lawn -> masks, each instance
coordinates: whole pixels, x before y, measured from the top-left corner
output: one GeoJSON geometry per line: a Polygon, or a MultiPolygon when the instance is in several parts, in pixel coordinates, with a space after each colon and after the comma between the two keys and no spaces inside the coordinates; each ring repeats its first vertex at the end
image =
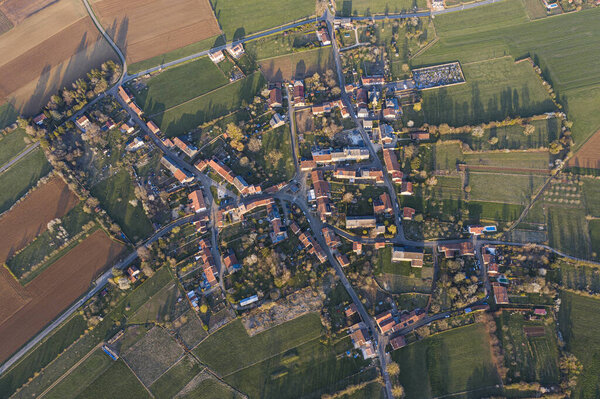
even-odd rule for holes
{"type": "Polygon", "coordinates": [[[549,153],[546,151],[533,152],[523,151],[512,151],[508,152],[497,152],[469,153],[464,155],[464,160],[467,165],[496,167],[507,168],[515,168],[538,169],[547,170],[549,167],[549,153]]]}
{"type": "Polygon", "coordinates": [[[0,381],[0,393],[5,394],[10,394],[23,385],[31,377],[38,371],[52,361],[81,335],[87,327],[87,323],[82,316],[78,315],[72,317],[62,325],[52,334],[39,344],[8,371],[1,376],[0,381]]]}
{"type": "Polygon", "coordinates": [[[172,398],[196,375],[203,369],[191,356],[185,356],[175,365],[164,374],[150,386],[150,389],[157,399],[166,398],[164,399],[172,398]]]}
{"type": "MultiPolygon", "coordinates": [[[[57,238],[55,231],[46,230],[36,237],[34,241],[32,242],[11,258],[7,260],[6,264],[15,276],[24,284],[31,280],[45,269],[45,267],[37,267],[33,273],[29,273],[33,267],[45,261],[48,256],[63,245],[66,241],[57,238]],[[28,274],[25,278],[21,279],[26,274],[28,274]]],[[[77,205],[61,218],[61,225],[67,233],[67,236],[71,239],[81,232],[83,225],[93,220],[93,215],[83,212],[83,203],[77,205]]]]}
{"type": "Polygon", "coordinates": [[[463,161],[463,155],[460,142],[453,141],[448,143],[439,142],[432,146],[433,166],[435,170],[446,170],[455,171],[458,163],[463,161]]]}
{"type": "Polygon", "coordinates": [[[221,375],[228,375],[242,368],[284,352],[305,342],[318,338],[322,332],[322,326],[318,314],[311,313],[287,322],[251,337],[247,333],[240,320],[236,320],[212,334],[193,350],[199,359],[221,375]]]}
{"type": "Polygon", "coordinates": [[[509,370],[508,376],[514,381],[538,382],[544,385],[558,384],[560,380],[560,373],[558,365],[559,353],[553,319],[549,319],[550,324],[541,321],[528,321],[522,313],[515,313],[503,312],[501,316],[498,331],[500,331],[506,366],[509,370]],[[540,327],[544,327],[545,336],[539,337],[527,337],[523,327],[540,327]]]}
{"type": "Polygon", "coordinates": [[[116,174],[101,182],[92,187],[91,194],[99,200],[102,206],[113,220],[119,225],[127,237],[133,242],[135,242],[148,236],[153,232],[153,228],[152,224],[146,215],[141,203],[139,201],[135,207],[130,202],[136,199],[134,192],[134,185],[129,175],[126,171],[122,170],[116,174]]]}
{"type": "Polygon", "coordinates": [[[180,292],[174,281],[173,283],[167,285],[159,292],[147,301],[135,314],[130,317],[128,321],[135,324],[141,324],[151,322],[162,322],[171,320],[171,314],[174,306],[177,302],[178,297],[180,297],[180,292]]]}
{"type": "Polygon", "coordinates": [[[597,396],[600,378],[600,301],[595,299],[576,295],[568,292],[562,292],[561,296],[562,302],[559,314],[559,319],[561,331],[566,342],[566,350],[575,355],[584,366],[582,374],[578,378],[578,383],[572,395],[576,398],[593,398],[597,396]]]}
{"type": "Polygon", "coordinates": [[[526,63],[515,64],[511,58],[507,57],[493,60],[486,60],[462,65],[466,83],[450,87],[427,90],[423,92],[423,108],[426,121],[431,124],[447,123],[453,126],[460,126],[504,119],[510,117],[536,115],[555,110],[553,103],[530,64],[526,63]]]}
{"type": "Polygon", "coordinates": [[[27,145],[24,140],[27,136],[23,129],[18,128],[10,133],[0,138],[0,166],[4,164],[24,150],[27,145]]]}
{"type": "Polygon", "coordinates": [[[286,23],[306,18],[315,14],[315,5],[314,1],[306,0],[283,0],[276,2],[269,0],[212,0],[213,8],[219,24],[223,31],[228,42],[239,39],[253,33],[263,31],[273,27],[284,25],[286,23]]]}
{"type": "Polygon", "coordinates": [[[476,201],[493,202],[497,202],[522,205],[529,203],[532,195],[539,190],[546,180],[545,176],[529,175],[513,175],[497,173],[491,173],[469,172],[468,177],[468,184],[471,188],[470,199],[476,201]]]}
{"type": "MultiPolygon", "coordinates": [[[[489,343],[485,329],[481,323],[446,331],[392,352],[392,359],[399,364],[400,368],[399,382],[404,386],[407,397],[414,398],[420,398],[445,395],[453,393],[489,387],[493,388],[500,381],[491,359],[489,343]]],[[[495,391],[491,390],[487,396],[495,391]]],[[[482,391],[478,392],[483,395],[482,391]]]]}
{"type": "Polygon", "coordinates": [[[56,399],[74,398],[79,394],[96,379],[98,375],[106,371],[114,362],[100,349],[96,349],[91,355],[66,376],[44,396],[45,398],[56,399]]]}
{"type": "Polygon", "coordinates": [[[583,178],[583,190],[586,212],[589,216],[600,217],[600,181],[592,178],[583,178]]]}
{"type": "Polygon", "coordinates": [[[557,206],[548,207],[548,220],[549,238],[550,246],[566,253],[570,255],[585,259],[590,257],[591,251],[590,239],[588,233],[587,222],[585,219],[585,212],[580,209],[575,209],[557,206]]]}
{"type": "Polygon", "coordinates": [[[269,184],[276,184],[280,182],[290,180],[294,175],[295,171],[294,160],[292,155],[291,136],[288,124],[266,132],[262,136],[262,146],[258,156],[254,157],[261,168],[269,174],[269,184]],[[267,155],[276,151],[283,155],[276,165],[271,164],[267,159],[267,155]]]}
{"type": "Polygon", "coordinates": [[[13,204],[30,190],[37,183],[39,179],[48,174],[52,169],[41,148],[37,148],[0,175],[0,185],[3,189],[0,193],[0,213],[2,213],[10,208],[13,204]]]}
{"type": "Polygon", "coordinates": [[[302,29],[299,31],[293,30],[278,34],[263,37],[247,42],[245,45],[246,52],[252,56],[255,60],[259,61],[268,58],[280,56],[304,49],[306,45],[317,41],[314,24],[310,24],[295,29],[302,29]]]}
{"type": "Polygon", "coordinates": [[[180,105],[170,109],[163,113],[157,115],[153,118],[165,134],[170,137],[177,136],[187,132],[208,121],[226,115],[240,107],[245,103],[250,103],[255,95],[259,92],[265,82],[263,77],[258,71],[244,79],[242,79],[180,105]]]}
{"type": "Polygon", "coordinates": [[[147,88],[133,92],[136,104],[142,108],[146,115],[154,115],[225,85],[230,82],[221,71],[208,57],[203,57],[197,60],[192,61],[176,67],[170,68],[146,81],[147,88]]]}
{"type": "Polygon", "coordinates": [[[172,51],[167,53],[128,65],[128,73],[138,73],[157,66],[163,64],[183,58],[190,55],[194,54],[216,47],[226,44],[221,34],[189,45],[172,51]]]}
{"type": "Polygon", "coordinates": [[[360,356],[356,358],[345,356],[344,352],[353,348],[349,337],[345,337],[342,341],[336,344],[324,344],[316,339],[289,350],[285,353],[274,356],[225,377],[227,382],[253,398],[280,398],[319,397],[324,393],[332,393],[349,385],[372,379],[374,373],[373,369],[362,371],[369,363],[360,356]]]}
{"type": "Polygon", "coordinates": [[[127,397],[128,399],[145,398],[149,398],[150,395],[123,361],[124,360],[118,360],[109,368],[100,375],[77,396],[77,398],[94,399],[99,399],[103,398],[110,399],[118,397],[127,397]]]}

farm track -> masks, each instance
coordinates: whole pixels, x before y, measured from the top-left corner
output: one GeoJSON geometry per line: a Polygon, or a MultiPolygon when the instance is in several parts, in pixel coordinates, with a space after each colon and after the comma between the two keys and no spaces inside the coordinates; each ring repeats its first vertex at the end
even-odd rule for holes
{"type": "Polygon", "coordinates": [[[477,165],[461,164],[458,168],[462,171],[468,170],[480,172],[487,172],[485,171],[497,172],[494,174],[503,174],[503,172],[508,174],[512,173],[525,174],[530,174],[551,175],[551,170],[538,169],[532,168],[514,168],[504,167],[489,165],[477,165]]]}

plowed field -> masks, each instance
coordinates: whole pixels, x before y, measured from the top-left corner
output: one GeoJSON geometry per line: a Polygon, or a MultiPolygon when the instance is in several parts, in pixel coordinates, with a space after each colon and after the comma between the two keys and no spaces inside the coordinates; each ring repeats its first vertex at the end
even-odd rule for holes
{"type": "Polygon", "coordinates": [[[34,190],[22,201],[0,218],[0,262],[3,263],[15,252],[29,244],[36,236],[47,229],[47,224],[50,220],[62,217],[79,202],[77,197],[72,193],[61,179],[56,177],[34,190]]]}
{"type": "Polygon", "coordinates": [[[191,44],[217,35],[221,32],[216,20],[212,9],[208,0],[180,0],[175,2],[168,0],[101,0],[94,3],[93,7],[100,19],[103,26],[126,55],[127,61],[132,63],[150,58],[191,44]]]}
{"type": "Polygon", "coordinates": [[[0,341],[0,363],[5,360],[39,331],[49,323],[88,289],[92,281],[105,269],[110,266],[123,250],[123,246],[111,240],[102,230],[98,230],[53,264],[25,287],[20,287],[8,279],[13,278],[3,269],[0,273],[0,341]],[[20,303],[15,306],[12,299],[21,297],[20,303]]]}
{"type": "Polygon", "coordinates": [[[568,162],[568,166],[573,167],[597,169],[600,169],[600,131],[598,131],[582,146],[568,162]]]}

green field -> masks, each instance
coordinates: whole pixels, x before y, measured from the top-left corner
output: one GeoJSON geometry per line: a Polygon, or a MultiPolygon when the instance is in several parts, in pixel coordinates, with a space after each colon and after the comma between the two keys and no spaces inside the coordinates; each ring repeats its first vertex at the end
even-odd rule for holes
{"type": "Polygon", "coordinates": [[[548,216],[549,242],[552,247],[573,256],[586,259],[590,257],[591,253],[591,249],[590,240],[588,234],[587,223],[585,219],[585,212],[580,209],[575,209],[557,206],[549,207],[548,216]]]}
{"type": "Polygon", "coordinates": [[[589,216],[600,217],[600,180],[593,179],[587,178],[583,178],[583,190],[586,212],[589,216]]]}
{"type": "Polygon", "coordinates": [[[73,398],[80,394],[84,389],[92,383],[97,376],[105,371],[112,365],[113,361],[100,349],[96,349],[91,355],[82,362],[79,366],[66,376],[44,396],[45,398],[56,399],[60,399],[73,398]]]}
{"type": "Polygon", "coordinates": [[[134,192],[134,186],[129,175],[126,171],[122,170],[113,176],[95,185],[91,190],[91,194],[98,199],[111,218],[116,222],[131,241],[135,242],[148,236],[153,232],[153,228],[152,224],[147,217],[139,200],[137,206],[133,206],[129,201],[136,199],[134,192]]]}
{"type": "MultiPolygon", "coordinates": [[[[26,278],[21,279],[25,274],[31,271],[32,267],[37,265],[46,260],[45,258],[58,248],[64,242],[56,237],[56,233],[46,230],[36,237],[34,241],[29,244],[13,257],[7,260],[6,264],[15,276],[24,284],[31,280],[45,269],[44,267],[38,267],[33,273],[29,273],[26,278]]],[[[61,224],[67,233],[70,239],[81,232],[83,225],[93,220],[93,215],[83,212],[83,203],[77,205],[61,218],[61,224]]]]}
{"type": "Polygon", "coordinates": [[[478,395],[487,396],[496,391],[492,390],[500,381],[494,366],[491,360],[490,349],[485,329],[480,323],[455,329],[435,335],[392,352],[392,359],[399,364],[400,368],[399,382],[404,386],[407,398],[421,398],[445,395],[458,392],[467,391],[489,387],[491,389],[488,395],[484,395],[484,390],[478,391],[478,395]]]}
{"type": "Polygon", "coordinates": [[[531,116],[554,110],[555,108],[548,94],[530,65],[526,63],[515,64],[513,60],[509,57],[482,61],[462,65],[466,83],[446,88],[427,90],[423,92],[423,109],[427,123],[436,124],[447,123],[453,126],[460,126],[504,119],[508,116],[531,116]]]}
{"type": "Polygon", "coordinates": [[[444,170],[455,171],[457,168],[457,163],[462,163],[464,159],[460,143],[456,142],[450,142],[446,143],[442,142],[437,142],[432,148],[433,166],[434,170],[444,170]]]}
{"type": "Polygon", "coordinates": [[[267,172],[274,175],[269,179],[272,184],[290,180],[293,176],[295,172],[294,160],[292,155],[291,140],[291,136],[288,123],[275,129],[263,133],[262,138],[262,146],[258,156],[256,158],[257,163],[267,172]],[[273,151],[279,151],[283,156],[276,165],[272,165],[267,161],[266,156],[273,151]]]}
{"type": "Polygon", "coordinates": [[[402,0],[398,1],[382,0],[344,0],[337,3],[338,7],[338,13],[342,16],[367,15],[382,14],[394,14],[399,13],[417,8],[420,10],[427,9],[427,2],[424,0],[402,0]]]}
{"type": "Polygon", "coordinates": [[[467,165],[489,166],[507,168],[515,168],[536,169],[547,170],[549,167],[549,154],[547,151],[535,152],[530,152],[513,151],[509,152],[498,152],[470,153],[464,154],[464,160],[467,165]]]}
{"type": "Polygon", "coordinates": [[[100,375],[77,396],[77,398],[86,399],[92,399],[101,398],[112,399],[118,397],[126,397],[131,399],[140,398],[149,398],[150,396],[143,386],[123,361],[119,360],[112,364],[109,368],[100,375]]]}
{"type": "Polygon", "coordinates": [[[584,366],[582,374],[578,378],[578,383],[571,397],[576,398],[595,398],[598,393],[598,388],[600,384],[600,301],[591,298],[579,296],[568,292],[562,292],[561,297],[562,301],[559,314],[559,319],[561,331],[566,342],[566,350],[575,355],[584,366]]]}
{"type": "Polygon", "coordinates": [[[211,377],[210,377],[203,380],[197,387],[181,397],[183,399],[213,399],[217,398],[230,399],[240,399],[243,397],[222,383],[211,377]]]}
{"type": "Polygon", "coordinates": [[[498,202],[521,205],[527,204],[531,200],[531,196],[541,188],[547,177],[535,175],[514,175],[494,173],[469,172],[468,184],[471,188],[470,199],[475,201],[494,202],[498,202]]]}
{"type": "Polygon", "coordinates": [[[0,128],[3,128],[11,124],[16,121],[16,119],[19,114],[11,104],[7,102],[6,104],[0,105],[0,128]]]}
{"type": "Polygon", "coordinates": [[[39,179],[48,174],[52,169],[41,148],[37,148],[0,175],[0,187],[4,188],[0,193],[0,214],[10,208],[13,204],[30,190],[37,183],[39,179]]]}
{"type": "Polygon", "coordinates": [[[8,371],[0,377],[0,391],[3,397],[10,394],[23,385],[36,372],[50,363],[58,355],[74,341],[82,335],[87,327],[87,323],[82,316],[76,315],[63,324],[52,334],[25,356],[8,371]]]}
{"type": "Polygon", "coordinates": [[[523,314],[503,312],[499,320],[498,331],[503,331],[500,333],[502,344],[504,349],[505,363],[509,371],[509,377],[514,381],[538,382],[544,385],[556,384],[560,383],[560,374],[558,362],[560,356],[554,326],[554,322],[547,324],[542,321],[527,321],[523,314]],[[539,337],[527,337],[523,327],[537,327],[544,326],[545,336],[539,337]]]}
{"type": "Polygon", "coordinates": [[[508,222],[516,220],[523,211],[525,206],[516,204],[492,202],[468,201],[467,208],[469,211],[469,218],[474,222],[489,220],[503,222],[508,222]]]}
{"type": "Polygon", "coordinates": [[[227,84],[229,81],[217,66],[207,57],[203,57],[199,59],[173,68],[170,68],[146,81],[147,88],[133,92],[136,104],[142,108],[146,114],[151,116],[161,112],[218,88],[227,84]]]}
{"type": "Polygon", "coordinates": [[[222,29],[228,42],[239,39],[253,33],[262,31],[294,21],[309,17],[315,13],[315,5],[314,1],[304,0],[284,0],[276,2],[269,0],[244,0],[240,1],[232,0],[212,0],[211,2],[220,26],[222,29]]]}
{"type": "Polygon", "coordinates": [[[548,13],[541,0],[523,0],[525,7],[526,12],[530,19],[538,19],[546,17],[548,13]]]}
{"type": "Polygon", "coordinates": [[[150,389],[157,399],[166,398],[164,399],[172,398],[195,376],[202,370],[202,367],[189,356],[184,356],[177,364],[172,367],[149,387],[150,389]]]}
{"type": "Polygon", "coordinates": [[[221,375],[228,375],[242,368],[284,352],[305,342],[316,339],[321,335],[322,326],[318,315],[311,313],[267,330],[252,337],[248,336],[240,320],[236,320],[212,334],[201,343],[194,351],[199,359],[221,375]]]}
{"type": "Polygon", "coordinates": [[[130,317],[128,321],[135,324],[141,324],[151,322],[161,322],[166,321],[165,317],[171,317],[171,312],[180,294],[177,284],[173,283],[166,286],[156,295],[148,300],[135,314],[130,317]]]}
{"type": "Polygon", "coordinates": [[[27,145],[24,140],[27,136],[23,129],[18,128],[7,135],[0,137],[0,166],[4,165],[4,164],[24,150],[27,145]]]}
{"type": "Polygon", "coordinates": [[[343,355],[345,351],[352,349],[352,345],[349,337],[345,337],[342,341],[335,344],[323,344],[316,339],[298,346],[282,354],[276,355],[225,377],[226,381],[248,395],[252,398],[278,398],[319,397],[323,393],[336,391],[349,385],[373,378],[374,370],[361,372],[361,369],[370,363],[360,357],[356,359],[343,355]]]}
{"type": "MultiPolygon", "coordinates": [[[[574,124],[572,131],[576,145],[580,146],[588,137],[600,127],[600,113],[594,112],[593,105],[600,100],[600,64],[594,61],[595,51],[600,45],[600,37],[595,34],[600,9],[590,9],[575,13],[570,13],[551,18],[544,18],[529,22],[522,0],[508,0],[494,4],[435,17],[436,32],[441,38],[437,43],[413,61],[413,66],[458,60],[464,63],[495,58],[509,55],[518,59],[530,55],[542,69],[544,76],[549,80],[558,94],[559,100],[566,110],[569,118],[574,124]],[[563,40],[568,36],[571,40],[563,40]]],[[[516,69],[525,68],[525,62],[514,66],[510,79],[515,88],[523,88],[530,79],[516,69]]],[[[525,111],[534,104],[527,106],[527,99],[519,94],[519,107],[525,111]]],[[[538,89],[528,93],[530,99],[543,99],[536,95],[538,89]]],[[[465,76],[469,82],[469,69],[465,67],[465,76]]],[[[520,94],[527,94],[523,89],[520,94]]],[[[436,116],[441,116],[441,111],[436,116]]]]}
{"type": "Polygon", "coordinates": [[[600,252],[600,220],[588,220],[589,233],[591,242],[592,252],[593,250],[592,256],[597,259],[600,252]]]}
{"type": "Polygon", "coordinates": [[[327,46],[305,51],[298,52],[282,56],[264,59],[259,62],[260,68],[267,80],[272,81],[276,81],[291,80],[297,78],[303,78],[306,76],[311,76],[315,73],[323,74],[326,70],[330,69],[334,70],[335,66],[331,47],[327,46]]]}
{"type": "Polygon", "coordinates": [[[245,43],[245,47],[246,53],[251,55],[255,60],[259,61],[268,58],[285,55],[297,51],[303,51],[308,43],[316,43],[318,47],[314,24],[308,24],[299,31],[293,30],[278,34],[271,35],[259,38],[245,43]]]}
{"type": "Polygon", "coordinates": [[[226,44],[221,34],[189,45],[172,51],[170,52],[128,65],[128,73],[134,74],[157,66],[163,64],[183,58],[190,55],[194,54],[216,47],[226,44]]]}
{"type": "Polygon", "coordinates": [[[264,77],[258,72],[242,79],[180,105],[170,109],[163,113],[157,115],[153,118],[165,134],[170,137],[180,135],[195,128],[200,125],[211,120],[225,115],[241,107],[243,103],[250,103],[256,93],[258,93],[264,84],[264,77]]]}

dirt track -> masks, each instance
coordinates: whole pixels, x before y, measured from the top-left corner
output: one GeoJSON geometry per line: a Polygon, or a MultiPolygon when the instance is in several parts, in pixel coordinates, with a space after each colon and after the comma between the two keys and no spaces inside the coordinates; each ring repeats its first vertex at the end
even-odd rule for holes
{"type": "Polygon", "coordinates": [[[221,33],[209,0],[180,0],[175,2],[168,0],[100,0],[92,5],[103,26],[126,55],[127,61],[132,63],[153,57],[188,45],[217,35],[221,33]]]}
{"type": "MultiPolygon", "coordinates": [[[[11,316],[0,324],[0,363],[5,360],[88,289],[91,283],[101,272],[111,265],[123,250],[123,246],[111,240],[102,230],[98,230],[44,271],[28,285],[12,292],[13,296],[24,295],[23,305],[11,316]]],[[[11,284],[5,279],[5,273],[0,273],[0,293],[11,284]]]]}
{"type": "MultiPolygon", "coordinates": [[[[47,224],[50,220],[62,217],[78,203],[78,198],[73,194],[59,177],[54,177],[46,183],[35,189],[22,201],[0,218],[0,255],[0,263],[4,263],[14,252],[26,246],[38,235],[47,229],[47,224]]],[[[0,308],[0,321],[2,318],[2,313],[0,308]]]]}
{"type": "Polygon", "coordinates": [[[505,173],[510,174],[510,173],[527,174],[534,174],[547,175],[552,174],[550,170],[527,168],[510,168],[497,166],[477,165],[460,164],[459,167],[462,170],[469,170],[473,171],[505,173]]]}

